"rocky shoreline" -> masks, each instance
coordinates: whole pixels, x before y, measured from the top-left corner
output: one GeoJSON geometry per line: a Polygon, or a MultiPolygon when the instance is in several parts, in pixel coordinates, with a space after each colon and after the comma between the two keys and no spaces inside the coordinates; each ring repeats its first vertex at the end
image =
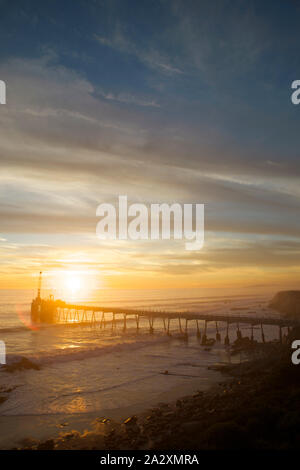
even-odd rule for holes
{"type": "Polygon", "coordinates": [[[208,392],[199,392],[192,396],[185,397],[171,404],[163,403],[143,414],[130,417],[122,423],[114,422],[108,418],[100,418],[95,421],[92,429],[83,433],[76,431],[61,434],[56,438],[41,442],[28,439],[22,442],[20,449],[34,450],[87,449],[107,450],[164,449],[182,450],[195,449],[294,449],[300,448],[300,413],[299,409],[300,393],[300,370],[291,363],[291,351],[288,345],[273,344],[265,344],[246,362],[235,365],[219,366],[218,369],[224,373],[224,380],[208,392]]]}

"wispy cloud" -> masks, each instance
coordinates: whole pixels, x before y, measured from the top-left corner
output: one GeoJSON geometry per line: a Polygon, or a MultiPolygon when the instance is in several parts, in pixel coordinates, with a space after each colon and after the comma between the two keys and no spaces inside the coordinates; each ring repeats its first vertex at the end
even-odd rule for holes
{"type": "Polygon", "coordinates": [[[154,100],[150,100],[146,98],[136,96],[128,93],[124,93],[120,92],[121,93],[106,92],[102,90],[97,90],[97,95],[99,95],[103,97],[107,100],[118,101],[116,102],[131,104],[141,106],[150,107],[154,107],[158,108],[161,106],[154,100]]]}
{"type": "Polygon", "coordinates": [[[165,54],[152,47],[143,49],[128,39],[123,32],[121,27],[118,25],[110,38],[95,34],[94,37],[101,45],[109,47],[119,51],[125,54],[132,55],[149,68],[154,69],[166,75],[176,75],[185,73],[180,68],[171,63],[170,59],[165,54]]]}
{"type": "MultiPolygon", "coordinates": [[[[118,0],[103,8],[103,2],[94,2],[92,7],[84,8],[89,31],[79,28],[76,14],[64,20],[58,13],[56,21],[46,25],[53,33],[46,45],[39,42],[33,52],[30,40],[23,58],[6,55],[0,66],[0,77],[8,83],[8,103],[0,112],[0,143],[1,175],[0,204],[2,272],[26,273],[43,263],[50,269],[75,264],[109,273],[145,275],[145,265],[149,275],[160,279],[168,276],[198,281],[206,275],[232,272],[239,281],[242,272],[251,275],[255,284],[261,273],[279,270],[286,274],[299,270],[299,246],[296,240],[300,230],[299,195],[298,120],[290,102],[284,74],[290,63],[294,67],[300,62],[294,33],[287,39],[272,22],[275,5],[269,15],[261,17],[250,2],[189,2],[178,0],[159,2],[153,9],[153,2],[136,2],[135,16],[118,0]],[[97,244],[95,207],[101,202],[115,202],[117,194],[127,194],[131,202],[205,202],[205,250],[192,256],[184,252],[180,244],[97,244]],[[274,91],[276,76],[279,87],[274,91]]],[[[20,38],[16,32],[16,42],[12,54],[19,48],[20,38]]],[[[39,13],[40,27],[45,24],[39,13]]],[[[32,30],[27,38],[34,37],[32,30]]]]}

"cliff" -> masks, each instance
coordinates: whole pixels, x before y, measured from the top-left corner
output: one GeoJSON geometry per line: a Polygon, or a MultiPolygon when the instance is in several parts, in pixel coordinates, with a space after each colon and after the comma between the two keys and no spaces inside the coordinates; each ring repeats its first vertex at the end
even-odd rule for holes
{"type": "Polygon", "coordinates": [[[295,291],[284,291],[278,292],[270,302],[269,307],[274,309],[286,316],[291,317],[300,318],[300,291],[299,290],[295,291]]]}

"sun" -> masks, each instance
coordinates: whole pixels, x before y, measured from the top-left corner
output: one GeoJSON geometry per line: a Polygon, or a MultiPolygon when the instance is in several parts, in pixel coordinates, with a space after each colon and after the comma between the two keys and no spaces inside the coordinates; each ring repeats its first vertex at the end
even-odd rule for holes
{"type": "Polygon", "coordinates": [[[85,289],[84,283],[82,277],[77,273],[69,272],[64,275],[63,289],[65,297],[68,298],[76,299],[78,298],[84,293],[85,289]]]}
{"type": "Polygon", "coordinates": [[[69,275],[66,280],[66,286],[67,290],[71,293],[76,293],[81,289],[82,285],[82,283],[80,277],[75,275],[69,275]]]}
{"type": "Polygon", "coordinates": [[[79,269],[75,270],[62,270],[52,271],[48,278],[48,283],[49,289],[56,299],[60,299],[66,301],[81,301],[85,299],[90,299],[91,295],[98,289],[100,284],[99,280],[99,276],[94,273],[88,272],[85,270],[79,269]]]}

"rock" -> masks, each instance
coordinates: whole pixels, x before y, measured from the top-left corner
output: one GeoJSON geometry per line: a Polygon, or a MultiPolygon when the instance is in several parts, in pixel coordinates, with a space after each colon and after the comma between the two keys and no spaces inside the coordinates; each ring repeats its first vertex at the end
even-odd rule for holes
{"type": "Polygon", "coordinates": [[[31,449],[35,447],[39,444],[39,441],[33,438],[29,437],[21,440],[20,443],[22,447],[23,448],[27,449],[31,449]]]}
{"type": "Polygon", "coordinates": [[[49,439],[42,443],[41,443],[37,446],[37,450],[53,450],[54,448],[54,441],[53,439],[49,439]]]}
{"type": "Polygon", "coordinates": [[[79,435],[80,434],[76,431],[68,433],[67,433],[63,435],[63,438],[66,440],[70,440],[74,438],[74,437],[78,437],[79,435]]]}
{"type": "Polygon", "coordinates": [[[186,422],[181,424],[181,427],[185,434],[193,434],[200,430],[199,429],[201,425],[201,422],[199,421],[189,421],[191,422],[186,422]]]}
{"type": "Polygon", "coordinates": [[[225,422],[217,423],[211,426],[207,431],[207,440],[211,448],[222,449],[241,449],[247,447],[247,442],[245,433],[243,428],[234,422],[230,421],[231,422],[225,422]]]}
{"type": "Polygon", "coordinates": [[[163,417],[168,418],[173,416],[174,415],[173,411],[164,411],[163,413],[163,417]]]}
{"type": "Polygon", "coordinates": [[[283,314],[287,317],[294,318],[300,318],[300,291],[282,291],[277,293],[274,297],[269,304],[269,307],[274,309],[283,314]]]}
{"type": "Polygon", "coordinates": [[[111,420],[107,418],[103,417],[104,418],[98,418],[97,417],[96,422],[104,424],[109,424],[111,420]]]}
{"type": "Polygon", "coordinates": [[[3,365],[3,370],[4,370],[11,373],[17,371],[25,369],[31,369],[40,370],[40,366],[36,364],[25,357],[22,357],[21,359],[16,362],[14,362],[10,364],[3,365]]]}
{"type": "Polygon", "coordinates": [[[137,417],[136,416],[132,416],[132,417],[127,418],[124,422],[123,424],[128,425],[132,425],[136,424],[137,420],[137,417]]]}
{"type": "Polygon", "coordinates": [[[153,415],[157,416],[161,416],[162,414],[162,410],[159,408],[152,408],[151,411],[153,414],[153,415]]]}

